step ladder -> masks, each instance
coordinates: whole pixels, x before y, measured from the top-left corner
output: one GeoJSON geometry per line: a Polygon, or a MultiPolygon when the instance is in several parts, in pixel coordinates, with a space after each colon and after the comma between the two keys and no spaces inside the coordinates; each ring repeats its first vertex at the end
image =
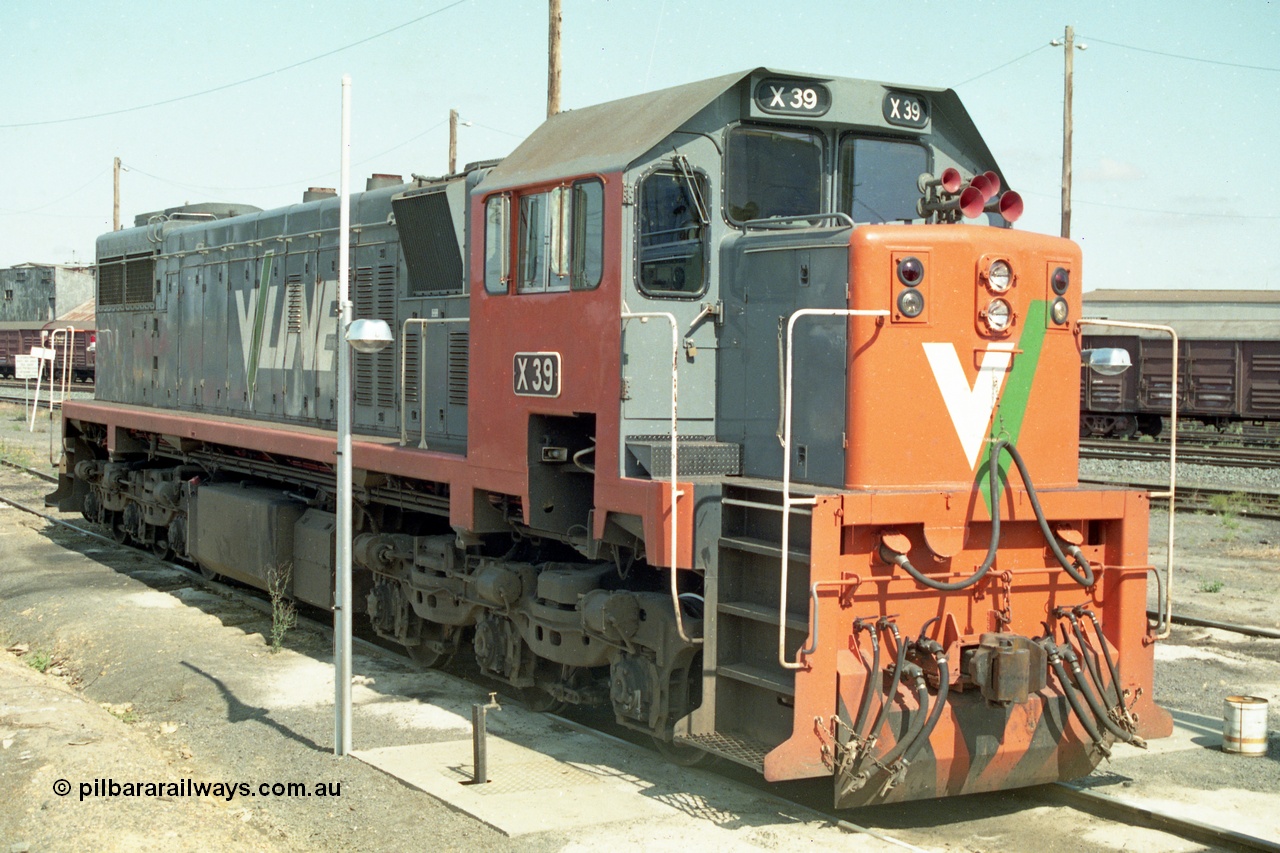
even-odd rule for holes
{"type": "MultiPolygon", "coordinates": [[[[795,688],[795,671],[784,669],[778,662],[779,605],[782,552],[782,492],[776,483],[764,481],[754,484],[728,482],[721,496],[721,534],[718,541],[716,581],[707,591],[708,631],[702,708],[696,716],[701,731],[676,735],[677,741],[761,771],[766,753],[792,735],[795,688]]],[[[810,558],[810,507],[793,505],[791,513],[786,625],[786,643],[790,654],[804,645],[808,635],[810,558]]]]}

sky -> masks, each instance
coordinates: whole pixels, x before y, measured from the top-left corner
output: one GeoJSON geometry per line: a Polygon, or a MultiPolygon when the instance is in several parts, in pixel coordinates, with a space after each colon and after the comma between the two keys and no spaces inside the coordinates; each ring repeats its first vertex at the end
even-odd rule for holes
{"type": "MultiPolygon", "coordinates": [[[[563,0],[563,109],[570,109],[754,67],[956,89],[1026,210],[1018,229],[1060,233],[1064,48],[1050,45],[1070,24],[1084,50],[1075,50],[1072,227],[1084,253],[1083,289],[1136,288],[1266,289],[1280,287],[1280,210],[1259,200],[1274,196],[1280,136],[1280,0],[1130,0],[1126,2],[767,0],[563,0]]],[[[505,156],[546,117],[547,0],[409,0],[371,4],[251,0],[187,3],[6,0],[0,7],[5,63],[0,114],[0,264],[92,262],[96,236],[112,227],[112,158],[122,158],[121,219],[190,202],[229,201],[271,208],[298,202],[307,186],[338,187],[341,77],[352,75],[352,183],[357,191],[370,173],[441,175],[447,170],[448,110],[460,111],[458,164],[505,156]]]]}

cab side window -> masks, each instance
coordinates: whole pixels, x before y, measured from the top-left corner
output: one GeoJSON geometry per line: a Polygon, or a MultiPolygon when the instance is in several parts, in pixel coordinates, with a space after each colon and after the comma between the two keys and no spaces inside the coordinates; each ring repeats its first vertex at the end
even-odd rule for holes
{"type": "Polygon", "coordinates": [[[487,293],[506,293],[508,284],[509,232],[509,198],[506,194],[488,198],[485,207],[485,232],[484,285],[487,293]]]}
{"type": "MultiPolygon", "coordinates": [[[[600,285],[603,273],[603,185],[599,180],[589,179],[544,191],[520,194],[509,206],[516,208],[518,219],[515,236],[515,280],[517,293],[537,293],[592,289],[600,285]]],[[[506,292],[506,287],[506,249],[499,236],[506,233],[505,228],[495,223],[507,210],[487,211],[486,230],[486,285],[491,292],[506,292]]]]}
{"type": "Polygon", "coordinates": [[[549,216],[550,210],[549,197],[558,192],[524,195],[520,198],[519,245],[517,291],[523,293],[563,289],[554,281],[549,282],[548,261],[551,255],[551,245],[556,242],[556,235],[553,230],[560,224],[560,216],[549,216]]]}
{"type": "Polygon", "coordinates": [[[701,211],[705,209],[700,200],[707,198],[706,180],[702,175],[658,172],[649,175],[642,181],[639,193],[639,283],[642,291],[650,295],[695,296],[703,291],[706,265],[708,226],[701,211]]]}
{"type": "Polygon", "coordinates": [[[573,187],[571,222],[572,234],[570,254],[572,267],[572,288],[576,290],[593,289],[601,283],[603,271],[603,185],[598,180],[576,182],[573,187]]]}

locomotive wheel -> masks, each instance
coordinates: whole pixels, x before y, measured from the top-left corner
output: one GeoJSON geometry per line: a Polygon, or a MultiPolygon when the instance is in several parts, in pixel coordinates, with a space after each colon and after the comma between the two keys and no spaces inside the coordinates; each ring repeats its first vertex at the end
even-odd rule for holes
{"type": "Polygon", "coordinates": [[[130,543],[132,538],[128,530],[124,525],[121,513],[113,513],[111,520],[111,529],[112,535],[116,542],[122,545],[130,543]]]}
{"type": "Polygon", "coordinates": [[[685,767],[703,766],[710,763],[714,759],[713,755],[698,748],[664,740],[653,734],[652,739],[657,751],[669,762],[678,766],[685,767]]]}
{"type": "Polygon", "coordinates": [[[547,691],[539,687],[525,687],[520,690],[519,700],[528,710],[539,713],[558,713],[568,708],[568,703],[557,699],[547,691]]]}
{"type": "Polygon", "coordinates": [[[151,542],[151,548],[154,555],[158,558],[164,561],[169,561],[173,559],[174,553],[170,547],[167,539],[158,536],[151,542]]]}
{"type": "Polygon", "coordinates": [[[211,582],[219,580],[221,576],[205,565],[201,563],[198,566],[201,576],[206,580],[211,582]]]}
{"type": "Polygon", "coordinates": [[[435,651],[431,649],[424,642],[417,645],[405,647],[408,655],[413,662],[424,669],[443,669],[451,663],[457,651],[456,647],[447,651],[435,651]]]}

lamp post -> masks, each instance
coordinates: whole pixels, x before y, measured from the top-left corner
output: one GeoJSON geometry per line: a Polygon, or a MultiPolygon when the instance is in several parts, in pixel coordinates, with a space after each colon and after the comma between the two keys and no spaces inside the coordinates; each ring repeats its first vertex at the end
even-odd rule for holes
{"type": "MultiPolygon", "coordinates": [[[[335,733],[334,754],[340,758],[351,750],[351,684],[352,608],[351,596],[352,488],[352,415],[351,351],[345,345],[338,348],[336,483],[336,571],[334,597],[335,733]]],[[[342,79],[341,154],[339,205],[338,287],[339,329],[342,339],[360,353],[377,353],[392,343],[392,333],[386,321],[363,319],[352,321],[349,293],[350,241],[350,105],[351,77],[345,74],[342,79]]]]}
{"type": "MultiPolygon", "coordinates": [[[[339,379],[348,379],[339,383],[340,400],[345,402],[346,417],[338,420],[338,450],[336,534],[337,562],[335,592],[335,698],[337,706],[335,724],[335,755],[344,757],[351,749],[351,741],[352,575],[351,543],[353,534],[352,515],[352,466],[350,352],[345,346],[340,354],[341,363],[346,363],[346,370],[339,370],[339,379]]],[[[389,325],[381,319],[358,319],[348,323],[343,336],[352,349],[363,354],[375,354],[390,345],[393,339],[389,325]]]]}

